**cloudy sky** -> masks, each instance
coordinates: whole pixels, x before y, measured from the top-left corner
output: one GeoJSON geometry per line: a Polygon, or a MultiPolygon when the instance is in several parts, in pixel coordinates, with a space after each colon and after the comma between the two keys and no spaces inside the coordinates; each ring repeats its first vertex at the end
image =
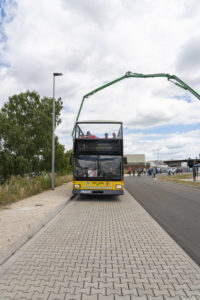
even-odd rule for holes
{"type": "MultiPolygon", "coordinates": [[[[0,108],[6,102],[11,95],[29,90],[36,90],[42,96],[52,96],[52,72],[62,72],[64,76],[56,78],[56,97],[62,97],[64,104],[62,115],[62,123],[56,131],[61,143],[65,145],[66,150],[72,148],[71,133],[81,100],[85,94],[107,82],[124,75],[128,71],[145,74],[154,73],[167,73],[176,75],[200,93],[200,0],[59,0],[42,0],[38,1],[30,0],[0,0],[1,9],[0,20],[0,108]]],[[[160,158],[164,159],[194,157],[199,156],[200,150],[200,101],[188,92],[176,86],[164,78],[142,79],[128,78],[92,96],[86,100],[80,118],[81,120],[92,119],[119,120],[124,122],[125,153],[145,153],[147,160],[160,158]]]]}

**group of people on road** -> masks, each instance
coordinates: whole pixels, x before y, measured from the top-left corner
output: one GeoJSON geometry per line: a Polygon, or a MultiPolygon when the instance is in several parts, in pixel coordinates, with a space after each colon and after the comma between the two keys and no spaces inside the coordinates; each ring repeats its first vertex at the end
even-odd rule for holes
{"type": "MultiPolygon", "coordinates": [[[[132,169],[134,168],[129,167],[128,172],[128,173],[130,177],[132,173],[134,178],[134,176],[136,176],[140,177],[142,175],[146,174],[146,170],[142,168],[138,168],[137,170],[132,169]]],[[[148,169],[147,173],[148,175],[154,177],[152,178],[156,178],[157,170],[156,168],[150,168],[152,169],[148,169]]]]}
{"type": "Polygon", "coordinates": [[[136,170],[130,167],[129,168],[128,173],[130,177],[132,173],[134,177],[135,176],[137,175],[139,177],[143,174],[145,174],[145,172],[143,168],[139,168],[136,170]]]}
{"type": "Polygon", "coordinates": [[[149,169],[147,172],[148,175],[154,177],[152,178],[156,178],[157,170],[158,169],[154,167],[154,168],[149,169]]]}

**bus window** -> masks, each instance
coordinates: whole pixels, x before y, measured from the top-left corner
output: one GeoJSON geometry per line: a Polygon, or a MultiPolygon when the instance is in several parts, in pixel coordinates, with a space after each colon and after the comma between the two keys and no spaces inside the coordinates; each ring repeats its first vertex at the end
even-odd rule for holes
{"type": "Polygon", "coordinates": [[[113,178],[120,177],[121,175],[121,168],[122,160],[120,156],[99,156],[99,172],[98,176],[101,177],[106,177],[113,178]]]}
{"type": "Polygon", "coordinates": [[[108,178],[112,178],[112,179],[121,177],[122,167],[122,158],[119,156],[102,156],[104,155],[96,156],[92,155],[94,156],[79,155],[75,160],[75,169],[76,171],[75,176],[82,177],[93,177],[108,178]]]}
{"type": "Polygon", "coordinates": [[[91,155],[92,156],[80,155],[75,160],[75,176],[82,177],[96,177],[97,175],[97,156],[91,155]]]}

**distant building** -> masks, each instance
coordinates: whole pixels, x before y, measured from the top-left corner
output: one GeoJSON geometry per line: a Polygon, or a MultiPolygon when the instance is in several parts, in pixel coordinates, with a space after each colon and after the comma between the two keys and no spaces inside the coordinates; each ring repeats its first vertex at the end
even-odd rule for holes
{"type": "Polygon", "coordinates": [[[168,168],[168,164],[167,166],[162,160],[152,160],[147,162],[149,163],[151,168],[155,168],[154,167],[164,170],[166,170],[168,168]]]}
{"type": "Polygon", "coordinates": [[[196,159],[187,158],[189,159],[175,160],[168,160],[164,161],[164,163],[171,167],[182,167],[183,165],[183,163],[187,163],[187,165],[190,169],[194,164],[199,163],[200,163],[200,159],[196,158],[196,159]]]}
{"type": "Polygon", "coordinates": [[[143,168],[147,168],[147,170],[150,166],[150,164],[148,163],[146,163],[145,158],[145,154],[126,154],[128,155],[124,155],[125,161],[124,167],[125,169],[129,169],[130,167],[134,169],[143,168]]]}

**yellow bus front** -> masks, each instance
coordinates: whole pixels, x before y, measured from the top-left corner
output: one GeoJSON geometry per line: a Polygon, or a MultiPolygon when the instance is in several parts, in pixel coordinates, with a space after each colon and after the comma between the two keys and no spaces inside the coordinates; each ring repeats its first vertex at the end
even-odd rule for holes
{"type": "Polygon", "coordinates": [[[119,181],[98,181],[100,180],[92,181],[83,181],[75,180],[74,178],[73,185],[73,193],[74,195],[79,194],[95,194],[114,195],[123,195],[124,193],[124,182],[123,180],[119,181]]]}

